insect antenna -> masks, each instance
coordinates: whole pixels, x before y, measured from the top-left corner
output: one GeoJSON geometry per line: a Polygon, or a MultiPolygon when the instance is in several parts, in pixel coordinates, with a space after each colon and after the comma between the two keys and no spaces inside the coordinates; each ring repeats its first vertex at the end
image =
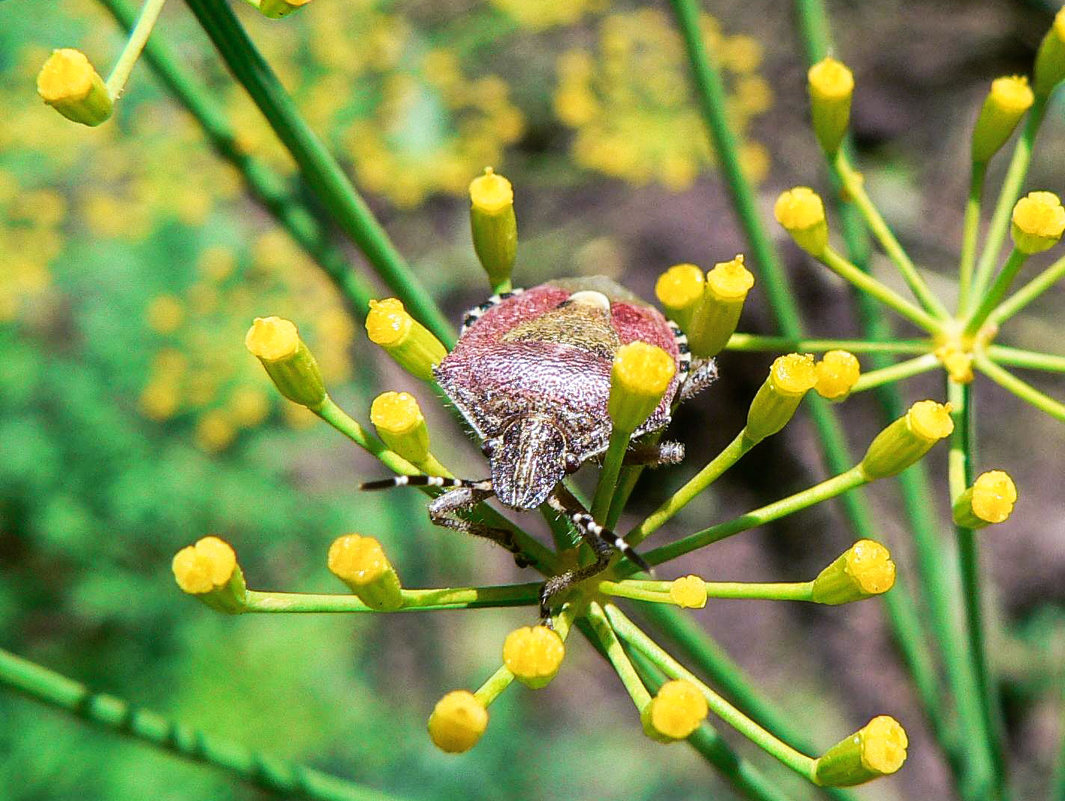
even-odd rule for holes
{"type": "Polygon", "coordinates": [[[390,478],[360,483],[359,490],[380,490],[406,486],[421,487],[454,488],[467,488],[487,491],[491,491],[491,482],[487,480],[473,480],[424,475],[398,475],[390,478]]]}

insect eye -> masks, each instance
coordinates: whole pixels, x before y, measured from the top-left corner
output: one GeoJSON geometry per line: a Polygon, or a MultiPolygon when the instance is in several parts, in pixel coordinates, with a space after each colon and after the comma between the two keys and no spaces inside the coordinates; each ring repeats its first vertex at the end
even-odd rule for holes
{"type": "Polygon", "coordinates": [[[575,473],[580,468],[581,464],[580,460],[573,454],[567,453],[565,457],[565,471],[570,474],[575,473]]]}
{"type": "Polygon", "coordinates": [[[497,448],[499,443],[499,439],[488,439],[482,443],[481,450],[486,458],[491,458],[497,448]]]}

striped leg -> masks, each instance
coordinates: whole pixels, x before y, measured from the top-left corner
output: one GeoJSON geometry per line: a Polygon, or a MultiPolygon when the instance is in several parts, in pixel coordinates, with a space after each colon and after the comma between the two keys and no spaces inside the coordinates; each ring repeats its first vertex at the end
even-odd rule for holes
{"type": "Polygon", "coordinates": [[[679,398],[681,402],[687,401],[705,389],[716,380],[718,373],[715,359],[697,360],[687,378],[680,387],[679,398]]]}
{"type": "Polygon", "coordinates": [[[508,299],[523,292],[523,289],[517,288],[512,291],[497,294],[490,297],[483,303],[467,311],[463,317],[463,323],[460,332],[460,337],[486,312],[490,309],[508,299]]]}
{"type": "Polygon", "coordinates": [[[676,323],[670,320],[668,323],[671,329],[678,349],[679,355],[678,359],[679,363],[677,372],[679,381],[682,385],[687,377],[690,369],[692,359],[687,337],[676,323]]]}

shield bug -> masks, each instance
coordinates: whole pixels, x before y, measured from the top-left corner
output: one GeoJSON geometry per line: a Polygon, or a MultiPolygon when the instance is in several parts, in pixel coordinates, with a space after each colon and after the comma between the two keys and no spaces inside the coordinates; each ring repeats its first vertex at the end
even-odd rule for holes
{"type": "MultiPolygon", "coordinates": [[[[462,514],[493,495],[514,510],[531,510],[545,503],[569,518],[597,554],[597,562],[548,579],[542,593],[542,610],[546,617],[550,598],[575,583],[602,571],[615,549],[646,569],[646,565],[619,536],[598,524],[561,482],[564,477],[607,450],[612,427],[607,410],[614,354],[620,346],[637,340],[658,346],[675,359],[677,371],[659,406],[633,434],[633,440],[667,426],[674,403],[708,385],[716,375],[713,360],[700,363],[692,372],[685,334],[654,308],[606,277],[558,280],[494,297],[467,313],[456,348],[433,370],[435,380],[480,438],[491,476],[483,481],[423,476],[403,476],[362,485],[366,490],[408,485],[426,485],[450,489],[429,503],[430,518],[436,524],[494,540],[514,551],[509,533],[467,520],[462,514]]],[[[683,451],[677,442],[632,447],[630,454],[635,462],[651,464],[680,461],[683,451]]]]}

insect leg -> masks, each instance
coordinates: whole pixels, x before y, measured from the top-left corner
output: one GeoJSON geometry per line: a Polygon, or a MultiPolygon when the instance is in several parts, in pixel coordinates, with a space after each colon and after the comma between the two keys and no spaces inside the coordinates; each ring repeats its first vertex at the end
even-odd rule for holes
{"type": "Polygon", "coordinates": [[[667,321],[671,329],[679,352],[677,376],[681,383],[685,382],[691,367],[691,363],[692,359],[687,337],[676,323],[672,321],[667,321]]]}
{"type": "Polygon", "coordinates": [[[488,310],[508,299],[523,292],[523,289],[517,288],[509,292],[500,293],[492,296],[484,302],[477,306],[467,311],[463,316],[463,323],[460,332],[460,337],[469,328],[488,310]]]}
{"type": "Polygon", "coordinates": [[[548,497],[547,502],[553,509],[565,516],[571,521],[585,540],[599,553],[598,543],[602,542],[614,550],[620,551],[623,555],[642,569],[649,572],[651,568],[622,538],[613,531],[598,524],[576,499],[565,488],[560,486],[548,497]]]}
{"type": "Polygon", "coordinates": [[[652,467],[658,467],[664,465],[678,464],[683,460],[685,453],[684,444],[674,441],[667,441],[654,443],[636,443],[626,452],[623,464],[628,465],[646,465],[652,467]]]}
{"type": "Polygon", "coordinates": [[[718,373],[715,360],[711,359],[696,360],[691,371],[679,390],[679,400],[682,402],[690,399],[705,389],[716,380],[718,373]]]}
{"type": "Polygon", "coordinates": [[[466,482],[471,485],[488,485],[487,489],[474,486],[460,486],[437,497],[429,505],[428,510],[430,519],[434,524],[464,533],[488,539],[498,544],[514,555],[516,564],[520,567],[527,567],[530,563],[524,555],[510,530],[491,527],[465,518],[460,513],[470,511],[478,504],[492,496],[490,481],[466,482]]]}

